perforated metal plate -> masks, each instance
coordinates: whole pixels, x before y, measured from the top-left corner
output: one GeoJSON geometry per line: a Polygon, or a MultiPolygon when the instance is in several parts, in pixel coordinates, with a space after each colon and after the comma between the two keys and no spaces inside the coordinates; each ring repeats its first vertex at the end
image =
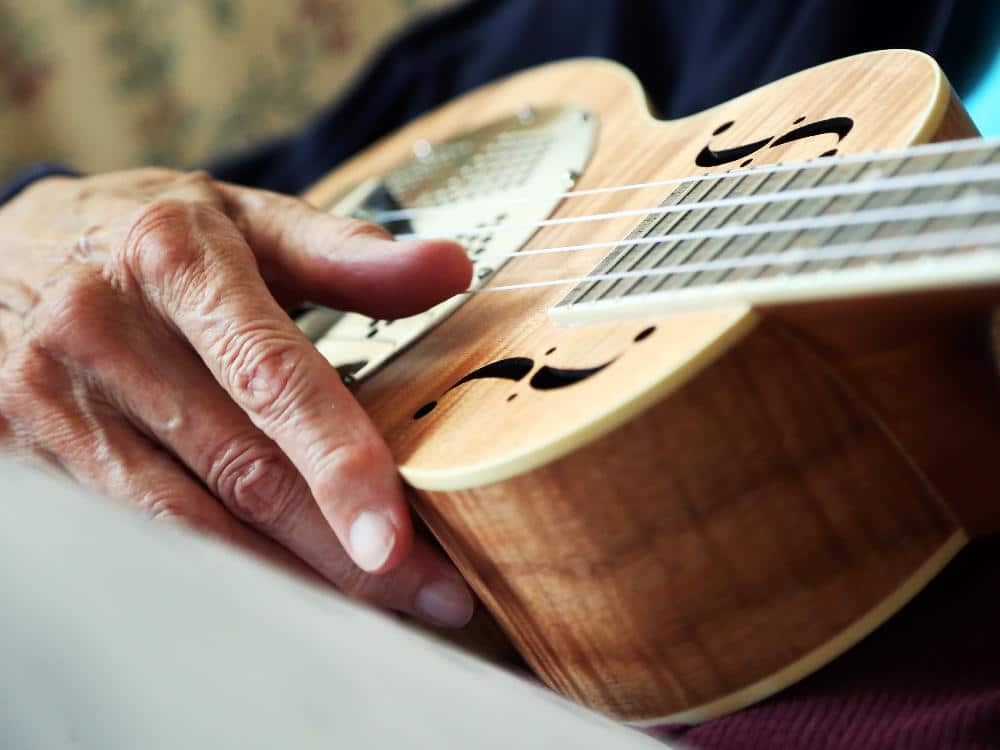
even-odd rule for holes
{"type": "MultiPolygon", "coordinates": [[[[571,188],[591,157],[597,130],[596,117],[572,106],[525,110],[441,144],[414,143],[414,158],[379,179],[370,180],[352,190],[329,209],[333,213],[376,221],[395,233],[425,236],[450,236],[459,229],[513,225],[502,231],[472,230],[456,238],[465,244],[474,265],[473,289],[481,285],[535,233],[531,225],[550,216],[560,201],[559,194],[571,188]],[[404,217],[398,212],[417,209],[404,217]]],[[[380,320],[318,308],[298,318],[300,327],[315,343],[322,354],[348,378],[362,379],[456,310],[467,297],[455,297],[422,314],[398,320],[380,320]]]]}

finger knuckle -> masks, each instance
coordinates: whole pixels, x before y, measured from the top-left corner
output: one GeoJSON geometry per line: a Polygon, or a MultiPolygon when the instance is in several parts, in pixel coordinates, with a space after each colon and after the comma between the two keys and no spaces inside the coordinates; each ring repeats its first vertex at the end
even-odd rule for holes
{"type": "Polygon", "coordinates": [[[263,450],[256,448],[241,449],[235,446],[222,448],[217,454],[209,471],[211,485],[216,493],[238,517],[264,529],[273,530],[278,529],[294,508],[298,507],[303,497],[304,483],[284,457],[275,450],[263,450]]]}
{"type": "Polygon", "coordinates": [[[306,399],[309,386],[304,374],[304,355],[298,342],[281,333],[259,330],[236,332],[230,336],[219,357],[224,373],[229,373],[227,386],[237,402],[255,418],[269,424],[280,422],[288,417],[291,408],[306,399]]]}
{"type": "Polygon", "coordinates": [[[202,170],[178,174],[165,195],[177,198],[187,198],[196,206],[220,210],[224,207],[224,202],[211,175],[202,170]]]}
{"type": "Polygon", "coordinates": [[[20,415],[23,419],[23,413],[26,407],[33,412],[36,407],[53,413],[52,404],[54,397],[65,385],[65,374],[61,365],[53,359],[51,355],[39,346],[30,345],[20,346],[6,356],[0,374],[0,411],[8,415],[20,415]]]}
{"type": "Polygon", "coordinates": [[[344,572],[336,582],[337,589],[342,593],[353,599],[374,605],[380,603],[383,593],[380,586],[373,582],[372,577],[357,567],[353,567],[349,570],[344,572]]]}
{"type": "Polygon", "coordinates": [[[168,186],[176,180],[180,173],[172,169],[161,167],[139,167],[89,175],[80,179],[81,185],[92,189],[94,195],[109,192],[140,202],[153,200],[168,186]]]}
{"type": "Polygon", "coordinates": [[[387,239],[392,237],[391,233],[383,227],[374,223],[358,219],[346,218],[339,223],[340,240],[347,242],[359,239],[387,239]]]}
{"type": "Polygon", "coordinates": [[[221,535],[225,525],[221,520],[218,505],[190,493],[190,488],[164,477],[152,478],[146,475],[138,490],[124,493],[126,497],[147,517],[154,521],[182,525],[190,529],[211,535],[221,535]]]}
{"type": "Polygon", "coordinates": [[[176,493],[171,491],[157,488],[152,488],[142,493],[137,502],[138,507],[152,520],[186,524],[191,525],[193,521],[191,510],[186,501],[176,493]]]}
{"type": "Polygon", "coordinates": [[[319,497],[335,499],[345,493],[349,488],[367,480],[378,472],[380,468],[390,464],[388,449],[380,442],[373,440],[356,440],[340,446],[328,453],[317,468],[315,484],[316,492],[319,497]]]}
{"type": "Polygon", "coordinates": [[[92,466],[95,454],[106,455],[108,440],[106,429],[107,403],[85,379],[81,379],[67,364],[33,341],[27,341],[7,353],[0,365],[0,414],[8,429],[7,441],[17,449],[27,449],[58,465],[92,466]]]}
{"type": "Polygon", "coordinates": [[[58,356],[81,356],[86,360],[100,357],[103,351],[102,342],[109,341],[109,322],[115,317],[109,313],[114,301],[112,290],[99,275],[77,274],[50,288],[42,297],[28,319],[28,327],[40,346],[58,356]]]}
{"type": "Polygon", "coordinates": [[[197,208],[194,204],[177,200],[165,199],[156,201],[142,208],[132,223],[127,236],[121,246],[117,265],[135,279],[140,286],[161,288],[172,282],[179,276],[187,273],[198,260],[201,254],[192,232],[197,208]]]}
{"type": "Polygon", "coordinates": [[[176,170],[164,167],[152,166],[144,166],[120,171],[109,176],[119,180],[127,180],[131,183],[141,187],[148,187],[159,186],[177,179],[181,173],[176,170]]]}
{"type": "Polygon", "coordinates": [[[202,186],[206,188],[214,189],[215,182],[213,177],[205,170],[194,170],[189,172],[188,172],[183,176],[183,180],[196,185],[202,186]]]}

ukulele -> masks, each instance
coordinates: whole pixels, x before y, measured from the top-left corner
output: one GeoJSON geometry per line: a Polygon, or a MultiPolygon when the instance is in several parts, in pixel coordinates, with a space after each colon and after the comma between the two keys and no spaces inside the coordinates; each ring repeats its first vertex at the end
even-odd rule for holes
{"type": "Polygon", "coordinates": [[[518,74],[464,96],[381,141],[326,177],[305,195],[317,207],[378,222],[399,235],[459,238],[477,269],[471,290],[415,318],[383,322],[314,308],[299,324],[344,376],[391,446],[419,513],[536,674],[558,692],[636,726],[703,721],[757,702],[818,669],[870,633],[920,591],[972,537],[1000,529],[1000,481],[992,464],[1000,448],[1000,405],[991,313],[1000,293],[1000,143],[981,140],[935,61],[918,52],[888,51],[855,56],[796,74],[699,114],[669,122],[652,118],[637,80],[618,64],[588,59],[556,63],[518,74]]]}

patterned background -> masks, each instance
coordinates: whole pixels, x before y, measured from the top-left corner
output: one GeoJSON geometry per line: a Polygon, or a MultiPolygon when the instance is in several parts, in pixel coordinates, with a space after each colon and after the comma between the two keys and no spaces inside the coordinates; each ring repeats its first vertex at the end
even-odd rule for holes
{"type": "Polygon", "coordinates": [[[95,172],[146,164],[182,166],[203,162],[220,153],[294,129],[340,92],[378,46],[416,15],[456,2],[452,0],[39,0],[0,0],[0,182],[25,165],[44,159],[64,162],[84,171],[95,172]]]}

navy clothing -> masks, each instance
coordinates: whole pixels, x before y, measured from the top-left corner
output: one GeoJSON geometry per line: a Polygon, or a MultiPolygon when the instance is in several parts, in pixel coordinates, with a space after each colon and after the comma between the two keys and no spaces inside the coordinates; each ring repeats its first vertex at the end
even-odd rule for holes
{"type": "Polygon", "coordinates": [[[299,135],[214,165],[221,178],[297,193],[355,152],[421,114],[485,82],[531,66],[575,56],[599,56],[619,61],[638,74],[660,116],[674,118],[700,111],[782,77],[829,60],[876,49],[907,48],[922,50],[937,58],[961,93],[989,60],[990,18],[1000,16],[998,0],[768,0],[756,3],[739,0],[478,0],[424,20],[380,55],[352,89],[299,135]]]}
{"type": "MultiPolygon", "coordinates": [[[[644,84],[658,113],[672,119],[702,110],[781,77],[832,59],[874,49],[907,48],[923,50],[937,58],[961,94],[970,89],[991,58],[994,27],[1000,25],[1000,3],[996,0],[772,0],[754,3],[742,0],[474,0],[424,19],[380,54],[350,90],[298,134],[220,160],[208,169],[222,179],[296,194],[352,154],[419,115],[474,87],[521,69],[567,57],[596,56],[617,60],[633,70],[644,84]]],[[[15,192],[13,184],[0,192],[0,201],[15,192]]]]}
{"type": "Polygon", "coordinates": [[[11,199],[35,181],[46,177],[59,176],[76,176],[75,172],[66,166],[54,163],[44,162],[33,166],[17,175],[13,180],[0,188],[0,205],[11,199]]]}

